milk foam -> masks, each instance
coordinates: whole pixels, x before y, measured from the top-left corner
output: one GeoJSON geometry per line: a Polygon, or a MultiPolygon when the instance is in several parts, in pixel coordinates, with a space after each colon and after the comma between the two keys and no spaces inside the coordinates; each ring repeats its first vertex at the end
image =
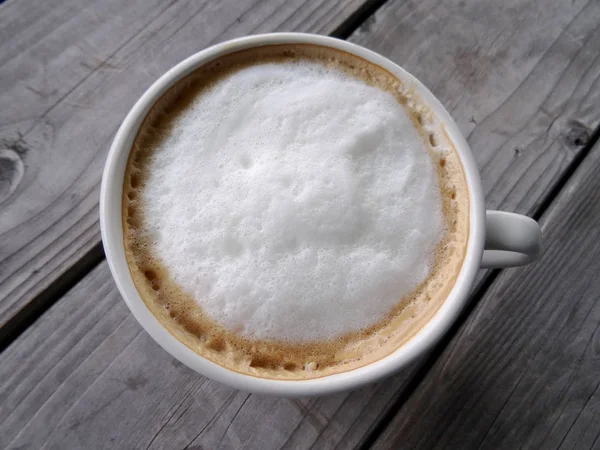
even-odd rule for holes
{"type": "Polygon", "coordinates": [[[427,278],[434,262],[434,252],[444,233],[444,220],[437,178],[431,158],[405,110],[392,95],[324,65],[307,61],[291,61],[283,63],[251,65],[231,74],[203,92],[175,118],[174,127],[148,159],[146,187],[139,193],[146,224],[142,231],[176,284],[193,297],[205,313],[228,330],[248,338],[298,342],[332,339],[352,331],[360,330],[385,318],[394,306],[427,278]]]}

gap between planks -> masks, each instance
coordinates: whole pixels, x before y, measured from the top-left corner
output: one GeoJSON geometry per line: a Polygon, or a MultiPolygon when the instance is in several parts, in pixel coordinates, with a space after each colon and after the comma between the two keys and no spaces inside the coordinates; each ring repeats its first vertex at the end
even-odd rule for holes
{"type": "MultiPolygon", "coordinates": [[[[495,269],[487,272],[483,279],[474,289],[467,304],[449,330],[422,363],[407,383],[401,394],[398,398],[360,445],[360,450],[367,450],[373,447],[378,438],[386,429],[402,407],[418,388],[438,359],[444,352],[454,337],[459,331],[494,282],[505,269],[495,269]]],[[[591,135],[589,140],[583,149],[573,160],[561,175],[559,179],[531,216],[538,221],[551,206],[569,180],[583,163],[595,144],[600,141],[600,125],[591,135]]]]}
{"type": "MultiPolygon", "coordinates": [[[[458,25],[465,25],[459,21],[466,19],[455,11],[436,8],[436,2],[429,2],[429,7],[424,9],[413,3],[397,2],[390,8],[391,1],[378,14],[380,22],[365,23],[350,40],[367,46],[399,62],[432,86],[436,87],[435,92],[462,125],[463,132],[470,136],[470,142],[478,158],[488,195],[489,205],[534,214],[554,183],[560,180],[559,174],[554,179],[553,170],[542,178],[534,163],[539,160],[532,158],[552,158],[552,164],[548,164],[546,159],[542,161],[543,168],[554,168],[566,161],[560,172],[569,166],[569,162],[582,149],[591,132],[585,131],[585,137],[577,138],[576,128],[573,132],[573,120],[580,121],[585,128],[589,124],[597,124],[596,116],[591,107],[595,94],[590,89],[590,81],[594,79],[584,71],[593,66],[588,53],[595,54],[594,46],[584,46],[587,41],[594,42],[589,28],[596,26],[589,12],[581,15],[589,18],[581,25],[568,30],[568,36],[558,42],[559,52],[551,52],[545,47],[537,50],[537,44],[519,32],[519,24],[515,25],[517,31],[512,31],[509,26],[481,36],[466,26],[454,27],[466,33],[454,47],[444,48],[444,52],[432,53],[431,45],[440,45],[436,40],[421,47],[406,41],[406,35],[402,32],[414,26],[423,34],[436,29],[447,20],[449,15],[458,19],[458,25]],[[470,52],[478,63],[483,58],[484,66],[480,75],[493,72],[494,64],[530,58],[533,66],[518,73],[530,74],[523,80],[518,80],[517,89],[508,85],[508,91],[496,92],[496,96],[489,101],[488,96],[495,94],[494,88],[499,82],[498,77],[479,79],[478,72],[471,74],[469,64],[464,65],[463,48],[472,48],[467,45],[474,38],[482,38],[483,44],[470,52]],[[456,78],[453,71],[435,71],[436,76],[428,78],[428,73],[421,69],[428,55],[436,56],[435,61],[446,61],[451,69],[456,65],[456,78]],[[507,43],[496,37],[493,43],[502,41],[498,48],[487,48],[496,31],[511,38],[507,43]],[[515,116],[518,120],[511,122],[507,120],[507,108],[512,114],[511,98],[525,98],[516,102],[515,116]],[[515,175],[524,180],[519,170],[524,167],[533,173],[529,180],[515,182],[515,175]],[[469,74],[470,99],[461,100],[466,93],[464,76],[469,74]],[[392,34],[397,19],[407,17],[407,23],[392,34]],[[481,104],[482,98],[496,108],[491,111],[481,104]],[[539,91],[540,78],[545,81],[548,89],[539,91]],[[573,41],[572,36],[587,36],[585,41],[573,41]],[[485,60],[489,52],[501,59],[485,60]],[[510,93],[508,108],[503,97],[504,93],[510,93]],[[422,22],[433,15],[437,19],[432,22],[422,22]],[[457,60],[443,59],[449,54],[457,60]],[[410,13],[415,7],[418,18],[410,13]],[[499,163],[505,163],[510,165],[504,168],[499,163]],[[537,111],[541,111],[541,119],[537,116],[537,111]],[[549,121],[544,120],[550,112],[549,121]],[[519,163],[512,168],[512,162],[519,163]],[[524,129],[522,123],[528,124],[524,129]],[[535,83],[529,83],[535,78],[535,83]]],[[[293,434],[296,438],[308,430],[318,433],[315,443],[316,449],[331,444],[343,447],[350,442],[363,442],[365,433],[380,419],[401,394],[395,392],[404,387],[404,380],[416,379],[408,373],[406,377],[394,377],[379,386],[372,386],[366,391],[356,392],[349,396],[331,399],[318,399],[314,402],[307,402],[300,405],[305,413],[293,434]],[[326,423],[313,423],[313,415],[326,421],[326,423]],[[323,411],[327,413],[325,418],[320,415],[323,411]],[[358,407],[360,414],[355,414],[358,407]]],[[[119,364],[112,364],[110,357],[101,351],[94,354],[95,359],[86,359],[88,368],[81,373],[78,368],[61,387],[62,399],[57,399],[54,378],[42,383],[36,382],[34,387],[26,386],[16,398],[27,392],[33,392],[29,405],[23,406],[23,398],[17,400],[17,412],[11,416],[13,422],[24,416],[31,425],[27,431],[23,430],[23,436],[32,430],[41,429],[49,417],[61,415],[56,410],[56,404],[75,397],[74,387],[86,385],[81,380],[90,377],[89,366],[102,362],[110,364],[113,369],[119,364]],[[43,409],[36,411],[39,400],[43,400],[46,393],[52,393],[55,404],[45,402],[43,409]],[[22,413],[25,407],[38,417],[35,426],[29,414],[22,413]]],[[[252,396],[243,412],[238,410],[246,395],[239,395],[223,420],[228,421],[232,416],[240,419],[222,426],[228,430],[229,438],[243,437],[250,440],[245,442],[256,442],[270,436],[269,424],[277,424],[280,419],[284,422],[290,419],[290,411],[283,409],[270,410],[281,405],[296,407],[296,403],[272,402],[265,398],[252,396]],[[264,432],[265,436],[257,435],[256,430],[264,432]],[[267,425],[261,426],[263,418],[267,425]]],[[[127,375],[144,374],[144,370],[135,370],[127,357],[122,369],[111,371],[104,380],[107,384],[95,388],[102,391],[96,395],[86,395],[82,401],[89,402],[102,397],[106,389],[111,390],[111,383],[129,383],[127,375]]],[[[108,272],[103,262],[103,280],[87,277],[82,281],[85,285],[75,296],[87,297],[88,289],[99,281],[112,286],[108,272]]],[[[142,356],[170,361],[162,351],[153,354],[154,348],[148,336],[139,339],[148,343],[148,348],[143,348],[142,356]]],[[[199,393],[200,405],[206,405],[212,394],[212,387],[203,387],[199,393]]],[[[88,307],[96,303],[96,292],[90,292],[94,297],[85,302],[74,302],[71,292],[64,298],[74,304],[88,307]]],[[[78,425],[82,420],[78,412],[69,412],[66,417],[56,419],[78,425]]],[[[71,360],[51,371],[55,375],[65,375],[65,365],[69,369],[77,366],[76,361],[71,360]]],[[[42,320],[53,315],[52,309],[33,326],[43,325],[51,332],[57,324],[42,320]]],[[[131,316],[123,327],[127,333],[140,330],[131,316]]],[[[37,337],[30,332],[21,337],[24,341],[45,340],[45,334],[40,332],[37,337]]],[[[118,339],[111,339],[109,347],[114,349],[115,343],[125,344],[132,340],[130,335],[122,336],[118,339]]],[[[548,14],[552,19],[572,13],[575,6],[548,14]]],[[[135,404],[137,408],[144,404],[152,389],[145,396],[143,390],[132,397],[141,402],[135,404]]],[[[118,307],[113,303],[111,314],[117,310],[127,317],[126,306],[119,300],[118,307]]],[[[453,29],[443,34],[444,42],[452,42],[453,29]]],[[[537,11],[525,9],[525,13],[534,13],[531,18],[537,21],[537,11]]],[[[45,368],[37,369],[33,363],[33,374],[46,372],[45,368]]],[[[110,294],[117,301],[119,295],[113,288],[110,294]]],[[[79,356],[86,357],[85,352],[81,352],[82,346],[78,344],[79,356]]],[[[194,420],[188,425],[195,436],[194,420]]],[[[108,414],[115,415],[119,408],[111,410],[108,414]]],[[[209,442],[212,438],[208,436],[201,442],[209,442]]],[[[559,22],[558,26],[561,30],[566,25],[559,22]]],[[[123,435],[128,430],[123,423],[123,435]]],[[[519,17],[527,15],[518,10],[519,17]]],[[[229,407],[220,406],[218,412],[229,407]]],[[[48,358],[47,363],[53,364],[52,358],[48,358]]],[[[288,442],[299,443],[298,438],[288,442]]],[[[92,419],[84,414],[85,421],[92,419]]],[[[470,5],[477,8],[477,1],[470,5]]],[[[21,356],[29,353],[21,350],[21,356]]],[[[309,441],[315,437],[309,433],[309,441]]],[[[122,392],[120,387],[114,391],[122,392]]],[[[55,305],[60,308],[62,302],[55,305]]],[[[594,125],[588,129],[596,129],[594,125]]],[[[409,399],[414,399],[415,393],[409,399]]],[[[497,15],[493,20],[498,21],[497,15]]],[[[61,356],[60,363],[64,362],[61,356]]]]}
{"type": "MultiPolygon", "coordinates": [[[[61,299],[63,295],[69,291],[105,259],[102,243],[101,241],[95,245],[47,287],[32,299],[29,304],[8,320],[4,326],[0,328],[0,353],[5,349],[24,332],[53,305],[61,299]]],[[[345,40],[364,22],[381,8],[387,0],[366,0],[336,28],[331,32],[330,36],[345,40]]]]}

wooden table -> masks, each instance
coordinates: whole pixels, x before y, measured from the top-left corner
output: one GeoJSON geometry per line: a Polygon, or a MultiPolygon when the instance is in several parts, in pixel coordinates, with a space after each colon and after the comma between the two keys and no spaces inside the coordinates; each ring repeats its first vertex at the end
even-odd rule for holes
{"type": "Polygon", "coordinates": [[[149,0],[9,0],[0,6],[0,342],[0,448],[115,449],[195,448],[210,449],[404,448],[577,449],[600,448],[600,191],[600,0],[223,0],[219,1],[149,0]],[[331,34],[373,49],[399,63],[423,81],[443,102],[467,137],[481,170],[488,207],[528,214],[540,220],[545,234],[545,255],[531,267],[481,273],[468,307],[440,345],[409,369],[385,381],[360,390],[327,397],[295,400],[250,395],[202,378],[169,356],[136,323],[116,290],[102,253],[98,225],[98,202],[101,171],[112,136],[134,101],[165,69],[206,46],[236,36],[280,30],[331,34]]]}

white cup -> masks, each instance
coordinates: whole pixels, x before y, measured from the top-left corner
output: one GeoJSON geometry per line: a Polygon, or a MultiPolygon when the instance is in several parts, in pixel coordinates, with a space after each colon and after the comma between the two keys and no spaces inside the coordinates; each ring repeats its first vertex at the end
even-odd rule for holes
{"type": "Polygon", "coordinates": [[[466,303],[478,270],[483,267],[508,267],[529,263],[539,255],[541,246],[541,231],[536,221],[521,215],[495,211],[486,211],[478,170],[468,144],[450,115],[432,93],[417,80],[393,62],[367,49],[345,41],[317,35],[293,33],[278,33],[245,37],[215,45],[188,58],[160,77],[140,98],[126,117],[116,135],[108,156],[103,176],[100,203],[100,222],[103,242],[107,260],[118,289],[136,319],[160,346],[184,364],[205,376],[244,391],[284,396],[299,396],[322,395],[355,388],[381,379],[404,368],[434,345],[448,329],[466,303]],[[466,178],[470,199],[470,224],[467,253],[458,277],[446,300],[427,324],[407,342],[386,357],[354,370],[314,379],[300,380],[280,380],[260,378],[232,371],[210,361],[189,349],[166,330],[147,308],[135,287],[125,257],[121,213],[122,191],[126,164],[132,143],[144,118],[157,99],[179,80],[206,63],[228,53],[265,45],[294,43],[319,45],[344,51],[376,64],[412,86],[418,96],[443,124],[460,157],[466,178]]]}

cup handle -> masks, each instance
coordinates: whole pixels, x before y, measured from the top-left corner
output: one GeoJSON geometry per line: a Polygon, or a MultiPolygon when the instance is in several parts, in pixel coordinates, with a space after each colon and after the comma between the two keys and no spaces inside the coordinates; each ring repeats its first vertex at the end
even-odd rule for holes
{"type": "Polygon", "coordinates": [[[542,233],[539,224],[534,220],[526,216],[512,213],[497,211],[486,211],[486,233],[485,248],[481,263],[481,268],[503,268],[519,266],[527,264],[538,258],[541,252],[542,233]]]}

